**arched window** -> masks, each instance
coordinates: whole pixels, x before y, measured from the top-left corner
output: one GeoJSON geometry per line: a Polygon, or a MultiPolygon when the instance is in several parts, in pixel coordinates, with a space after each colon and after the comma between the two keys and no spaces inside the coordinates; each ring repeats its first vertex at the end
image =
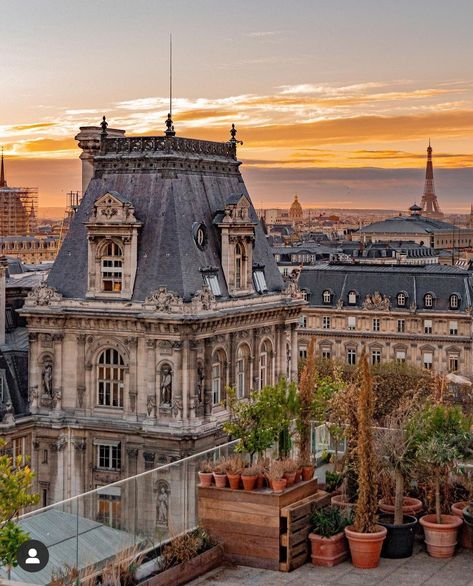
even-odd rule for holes
{"type": "Polygon", "coordinates": [[[324,290],[323,295],[323,303],[325,304],[329,304],[331,303],[332,295],[330,291],[328,290],[324,290]]]}
{"type": "Polygon", "coordinates": [[[398,307],[405,307],[406,303],[406,296],[404,292],[401,292],[397,294],[397,303],[398,307]]]}
{"type": "Polygon", "coordinates": [[[225,383],[225,374],[224,370],[225,366],[225,356],[223,350],[218,350],[213,354],[212,361],[212,405],[215,406],[219,405],[223,397],[223,390],[225,383]]]}
{"type": "Polygon", "coordinates": [[[459,307],[459,297],[457,294],[454,294],[450,295],[449,303],[450,309],[458,309],[459,307]]]}
{"type": "Polygon", "coordinates": [[[112,240],[106,244],[103,250],[101,260],[102,290],[106,292],[121,292],[123,283],[123,252],[121,246],[112,240]]]}
{"type": "Polygon", "coordinates": [[[424,307],[428,308],[432,308],[433,306],[433,295],[430,293],[428,293],[424,295],[424,307]]]}
{"type": "Polygon", "coordinates": [[[269,340],[265,340],[261,345],[260,349],[259,364],[259,390],[261,390],[265,387],[272,384],[272,349],[271,344],[269,340]]]}
{"type": "Polygon", "coordinates": [[[242,344],[238,349],[237,353],[236,370],[236,389],[238,398],[242,398],[246,396],[249,390],[249,349],[246,344],[242,344]]]}
{"type": "Polygon", "coordinates": [[[100,406],[114,407],[123,408],[123,403],[124,377],[125,369],[123,358],[117,350],[112,348],[106,348],[100,355],[98,361],[97,386],[97,404],[100,406]]]}
{"type": "Polygon", "coordinates": [[[351,305],[355,305],[357,300],[357,295],[355,291],[350,291],[348,294],[348,304],[351,305]]]}

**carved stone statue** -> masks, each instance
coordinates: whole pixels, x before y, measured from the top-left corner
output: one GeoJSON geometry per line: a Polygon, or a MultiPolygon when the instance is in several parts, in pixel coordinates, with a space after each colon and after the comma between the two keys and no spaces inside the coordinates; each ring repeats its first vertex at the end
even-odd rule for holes
{"type": "Polygon", "coordinates": [[[380,292],[376,291],[375,293],[367,295],[363,303],[363,309],[370,310],[374,310],[389,311],[391,307],[391,303],[389,297],[385,295],[383,296],[380,292]]]}
{"type": "Polygon", "coordinates": [[[161,367],[160,374],[160,404],[162,405],[171,406],[172,402],[172,370],[169,364],[165,364],[161,367]]]}
{"type": "Polygon", "coordinates": [[[147,400],[147,412],[149,417],[154,416],[156,416],[156,399],[154,395],[148,395],[147,400]]]}
{"type": "Polygon", "coordinates": [[[53,391],[52,387],[53,381],[53,367],[52,362],[48,361],[43,365],[42,376],[42,389],[43,395],[48,395],[46,396],[53,397],[53,391]]]}
{"type": "Polygon", "coordinates": [[[169,512],[169,491],[164,484],[161,484],[159,491],[157,502],[157,524],[161,526],[168,526],[169,512]]]}
{"type": "Polygon", "coordinates": [[[197,368],[197,389],[196,396],[198,403],[203,403],[204,399],[204,369],[202,365],[200,364],[197,368]]]}

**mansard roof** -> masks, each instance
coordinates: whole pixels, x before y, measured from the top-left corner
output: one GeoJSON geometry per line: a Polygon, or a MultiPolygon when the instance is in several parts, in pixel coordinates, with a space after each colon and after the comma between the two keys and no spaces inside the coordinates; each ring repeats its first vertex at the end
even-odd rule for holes
{"type": "Polygon", "coordinates": [[[398,216],[372,223],[359,229],[358,232],[363,233],[374,234],[378,233],[383,234],[387,233],[400,234],[430,234],[435,232],[449,230],[450,232],[454,229],[458,229],[458,227],[450,223],[428,217],[417,215],[407,216],[398,216]]]}
{"type": "MultiPolygon", "coordinates": [[[[136,276],[132,300],[143,301],[152,292],[162,286],[188,300],[203,286],[202,267],[217,267],[217,274],[223,297],[229,296],[221,262],[219,228],[213,222],[214,218],[225,210],[225,206],[244,195],[251,200],[240,172],[234,144],[203,141],[176,137],[113,137],[102,140],[100,152],[94,159],[94,174],[74,218],[48,279],[48,285],[54,287],[66,298],[85,298],[87,287],[87,222],[93,210],[94,203],[107,192],[115,192],[133,205],[135,218],[143,224],[139,231],[136,276]],[[207,231],[207,240],[204,248],[196,245],[193,228],[196,222],[204,224],[207,231]]],[[[252,204],[248,214],[254,223],[255,235],[253,262],[264,266],[269,293],[283,290],[284,284],[252,204]]]]}
{"type": "Polygon", "coordinates": [[[473,293],[473,281],[468,271],[460,268],[438,264],[416,265],[350,265],[325,263],[311,267],[304,267],[299,278],[299,287],[310,292],[309,305],[315,307],[323,307],[328,305],[323,302],[323,291],[328,289],[334,292],[331,305],[335,307],[340,298],[346,306],[348,292],[353,289],[359,292],[356,305],[361,307],[367,296],[377,292],[390,299],[392,308],[396,310],[396,297],[399,292],[407,293],[409,307],[414,302],[418,310],[423,310],[424,296],[428,293],[433,294],[436,301],[435,310],[448,311],[454,314],[456,310],[449,310],[450,295],[455,294],[459,296],[460,304],[458,310],[463,311],[471,309],[473,293]]]}

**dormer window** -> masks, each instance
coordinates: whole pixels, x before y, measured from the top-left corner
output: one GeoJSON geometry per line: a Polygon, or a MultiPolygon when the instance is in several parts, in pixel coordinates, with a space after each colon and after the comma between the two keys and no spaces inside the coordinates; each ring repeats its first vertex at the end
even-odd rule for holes
{"type": "Polygon", "coordinates": [[[427,308],[432,308],[433,306],[433,295],[430,293],[428,293],[424,295],[424,307],[427,308]]]}
{"type": "Polygon", "coordinates": [[[327,290],[326,289],[323,293],[322,298],[323,296],[323,303],[326,304],[331,304],[332,296],[331,291],[327,290]]]}
{"type": "Polygon", "coordinates": [[[215,297],[217,297],[221,296],[221,292],[220,283],[219,285],[217,274],[215,274],[209,273],[204,276],[204,280],[206,284],[210,289],[212,293],[215,297]]]}
{"type": "Polygon", "coordinates": [[[263,293],[268,291],[268,289],[265,277],[264,271],[261,269],[257,269],[253,271],[253,278],[255,290],[259,293],[263,293]]]}
{"type": "Polygon", "coordinates": [[[121,246],[115,241],[109,241],[104,247],[100,261],[101,261],[102,291],[109,292],[119,293],[122,291],[123,279],[123,251],[121,246]]]}
{"type": "Polygon", "coordinates": [[[356,305],[357,299],[357,293],[354,291],[350,291],[348,294],[348,304],[351,305],[356,305]]]}
{"type": "Polygon", "coordinates": [[[397,306],[400,307],[405,307],[407,298],[405,293],[403,292],[401,292],[397,294],[397,306]]]}
{"type": "Polygon", "coordinates": [[[118,297],[122,299],[130,299],[132,295],[136,273],[138,231],[142,224],[135,218],[132,203],[127,198],[116,192],[107,192],[95,201],[92,212],[86,222],[88,246],[88,284],[87,297],[97,298],[104,297],[118,297]]]}
{"type": "Polygon", "coordinates": [[[459,296],[456,294],[451,294],[449,300],[449,305],[450,309],[458,309],[459,307],[459,296]]]}

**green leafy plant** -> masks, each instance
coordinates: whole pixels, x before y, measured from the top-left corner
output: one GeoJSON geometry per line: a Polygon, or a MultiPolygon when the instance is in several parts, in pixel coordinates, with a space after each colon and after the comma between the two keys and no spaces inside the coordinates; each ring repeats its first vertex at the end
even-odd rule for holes
{"type": "Polygon", "coordinates": [[[297,427],[299,439],[299,457],[302,465],[310,465],[312,459],[311,454],[311,435],[312,423],[314,416],[314,404],[316,392],[317,380],[317,373],[315,359],[315,340],[313,337],[308,346],[306,363],[301,373],[300,380],[298,397],[299,403],[298,410],[297,427]]]}
{"type": "Polygon", "coordinates": [[[321,509],[315,509],[312,514],[311,521],[314,533],[322,537],[329,538],[342,532],[346,526],[353,524],[353,515],[352,511],[343,511],[337,507],[326,507],[321,509]]]}
{"type": "Polygon", "coordinates": [[[326,489],[328,492],[332,492],[339,488],[343,481],[343,474],[339,472],[331,471],[326,471],[325,475],[326,483],[326,489]]]}
{"type": "MultiPolygon", "coordinates": [[[[16,525],[13,520],[23,508],[37,503],[40,496],[31,493],[34,475],[25,458],[21,455],[14,458],[4,451],[0,456],[0,561],[11,573],[11,568],[16,566],[16,552],[21,543],[29,539],[29,535],[16,525]],[[14,551],[15,556],[11,556],[14,551]]],[[[0,449],[5,449],[6,444],[5,440],[0,440],[0,449]]]]}
{"type": "Polygon", "coordinates": [[[441,524],[441,511],[442,507],[441,496],[442,480],[448,480],[456,461],[465,456],[465,449],[469,449],[472,441],[472,433],[470,429],[471,422],[462,413],[460,408],[446,405],[427,405],[411,419],[409,426],[414,438],[416,450],[416,456],[420,462],[424,464],[424,472],[431,475],[435,497],[435,508],[436,522],[441,524]]]}

